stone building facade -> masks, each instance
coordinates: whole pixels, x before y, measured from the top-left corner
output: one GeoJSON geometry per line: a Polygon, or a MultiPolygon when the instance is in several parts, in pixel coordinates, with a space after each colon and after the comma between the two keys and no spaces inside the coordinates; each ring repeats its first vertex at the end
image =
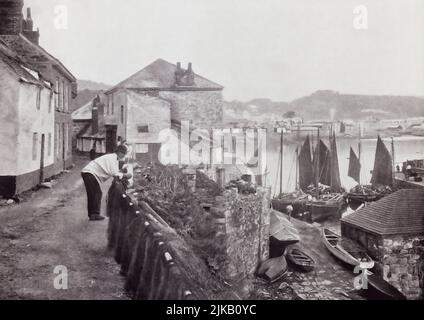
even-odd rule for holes
{"type": "Polygon", "coordinates": [[[223,87],[194,73],[191,64],[185,69],[181,68],[181,64],[174,65],[160,58],[140,71],[115,86],[105,93],[106,97],[105,117],[108,135],[125,140],[132,145],[136,156],[139,161],[157,161],[161,142],[158,135],[162,130],[174,128],[178,129],[183,121],[189,121],[191,128],[210,128],[222,124],[223,114],[223,100],[222,93],[223,87]]]}
{"type": "Polygon", "coordinates": [[[424,291],[424,190],[412,190],[404,189],[388,196],[346,217],[341,220],[342,236],[350,238],[356,241],[366,248],[369,254],[376,262],[376,271],[388,282],[397,288],[409,299],[422,299],[424,291]]]}

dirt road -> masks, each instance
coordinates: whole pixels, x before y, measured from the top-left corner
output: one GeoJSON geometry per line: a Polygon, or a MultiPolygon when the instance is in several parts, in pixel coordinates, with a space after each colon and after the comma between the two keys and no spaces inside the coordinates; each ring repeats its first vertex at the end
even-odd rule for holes
{"type": "MultiPolygon", "coordinates": [[[[107,220],[99,222],[89,222],[86,213],[86,198],[85,191],[79,171],[87,160],[75,159],[76,167],[59,179],[52,189],[44,189],[28,194],[28,198],[20,204],[0,208],[0,299],[108,299],[128,299],[123,290],[123,284],[124,278],[119,275],[119,268],[112,258],[112,253],[107,250],[106,232],[107,228],[107,220]],[[68,289],[64,290],[55,289],[54,280],[58,275],[54,273],[55,266],[66,266],[68,274],[68,289]]],[[[104,185],[103,190],[104,198],[107,193],[108,185],[104,185]]],[[[103,199],[102,210],[105,211],[105,199],[103,199]]]]}

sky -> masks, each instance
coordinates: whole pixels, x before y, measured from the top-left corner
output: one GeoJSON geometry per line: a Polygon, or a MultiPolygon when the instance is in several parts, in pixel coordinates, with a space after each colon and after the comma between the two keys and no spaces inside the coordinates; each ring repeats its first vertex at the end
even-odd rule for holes
{"type": "Polygon", "coordinates": [[[25,0],[25,6],[31,6],[34,25],[40,29],[40,44],[64,63],[78,79],[90,80],[114,85],[146,66],[159,57],[173,63],[179,61],[185,66],[191,61],[195,72],[224,86],[224,99],[247,101],[254,98],[267,98],[278,101],[291,101],[319,90],[333,90],[342,93],[385,95],[403,95],[424,96],[424,1],[418,0],[178,0],[25,0]],[[66,9],[67,19],[63,16],[66,9]]]}

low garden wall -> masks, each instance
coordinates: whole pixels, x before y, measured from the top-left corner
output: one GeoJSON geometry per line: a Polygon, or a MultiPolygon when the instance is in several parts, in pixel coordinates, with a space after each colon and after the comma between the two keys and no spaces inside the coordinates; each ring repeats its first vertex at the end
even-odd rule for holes
{"type": "Polygon", "coordinates": [[[177,300],[206,299],[238,299],[237,294],[214,277],[209,271],[204,262],[195,255],[185,241],[152,209],[144,202],[139,203],[127,194],[122,184],[118,181],[114,181],[108,193],[107,213],[109,217],[108,236],[108,244],[110,249],[114,251],[115,259],[121,266],[121,273],[126,277],[125,288],[131,298],[145,300],[177,300]]]}

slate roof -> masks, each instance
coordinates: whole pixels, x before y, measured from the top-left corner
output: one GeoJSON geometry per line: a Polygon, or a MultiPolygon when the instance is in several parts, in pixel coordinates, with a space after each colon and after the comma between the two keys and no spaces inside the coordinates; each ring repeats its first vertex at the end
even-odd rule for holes
{"type": "Polygon", "coordinates": [[[105,93],[110,93],[118,89],[124,88],[127,89],[156,89],[179,90],[222,90],[223,86],[220,85],[202,77],[196,74],[194,78],[195,85],[187,87],[175,87],[175,71],[177,70],[177,66],[162,59],[158,59],[146,67],[115,86],[105,93]]]}
{"type": "Polygon", "coordinates": [[[92,100],[86,104],[76,110],[72,113],[72,120],[75,121],[87,121],[92,119],[92,100]]]}
{"type": "Polygon", "coordinates": [[[424,234],[424,190],[416,189],[403,189],[385,197],[380,200],[369,205],[346,217],[341,220],[343,224],[347,224],[378,235],[393,235],[416,234],[424,234]]]}
{"type": "Polygon", "coordinates": [[[46,63],[50,63],[72,82],[76,82],[76,79],[70,71],[57,59],[40,46],[33,43],[23,35],[19,34],[20,35],[1,35],[2,42],[7,43],[8,47],[14,51],[26,62],[39,69],[38,71],[43,70],[46,63]]]}
{"type": "Polygon", "coordinates": [[[43,82],[32,68],[31,66],[26,63],[2,41],[0,41],[0,58],[15,75],[18,80],[29,83],[43,86],[46,87],[48,86],[43,82]]]}

